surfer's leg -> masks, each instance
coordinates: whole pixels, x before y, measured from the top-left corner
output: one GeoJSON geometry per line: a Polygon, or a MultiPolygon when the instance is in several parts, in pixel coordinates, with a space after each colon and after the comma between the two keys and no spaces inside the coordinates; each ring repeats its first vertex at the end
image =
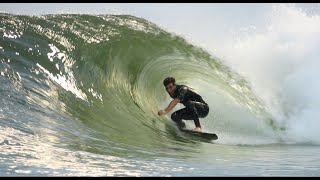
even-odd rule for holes
{"type": "Polygon", "coordinates": [[[182,108],[184,109],[181,109],[173,113],[172,112],[171,118],[178,126],[180,128],[185,128],[186,126],[184,122],[183,123],[182,119],[187,120],[192,120],[192,118],[190,114],[186,108],[182,108]]]}
{"type": "Polygon", "coordinates": [[[206,105],[205,104],[193,101],[190,101],[185,104],[190,116],[194,121],[196,128],[201,128],[200,121],[199,122],[199,117],[204,117],[208,114],[209,110],[209,107],[206,105]]]}
{"type": "Polygon", "coordinates": [[[195,107],[197,111],[198,115],[199,118],[203,118],[207,116],[209,112],[209,106],[203,103],[198,102],[194,102],[195,107]]]}

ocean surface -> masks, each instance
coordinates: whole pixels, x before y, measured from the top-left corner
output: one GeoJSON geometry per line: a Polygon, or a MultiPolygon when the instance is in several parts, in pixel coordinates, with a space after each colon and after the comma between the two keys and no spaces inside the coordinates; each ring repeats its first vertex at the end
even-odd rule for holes
{"type": "MultiPolygon", "coordinates": [[[[127,14],[79,14],[71,13],[32,15],[24,15],[4,12],[0,13],[0,176],[262,176],[320,176],[320,135],[319,130],[320,84],[319,75],[320,19],[317,14],[307,14],[289,6],[274,6],[268,28],[265,32],[252,33],[234,44],[230,58],[219,56],[189,40],[145,18],[127,14]],[[192,87],[201,94],[210,107],[209,116],[200,120],[204,132],[216,133],[219,140],[207,141],[179,132],[170,118],[170,113],[184,107],[179,104],[167,115],[159,117],[156,112],[166,107],[171,100],[164,88],[162,82],[168,76],[174,76],[179,84],[184,84],[192,87]]],[[[194,127],[193,121],[186,121],[188,129],[194,127]]]]}

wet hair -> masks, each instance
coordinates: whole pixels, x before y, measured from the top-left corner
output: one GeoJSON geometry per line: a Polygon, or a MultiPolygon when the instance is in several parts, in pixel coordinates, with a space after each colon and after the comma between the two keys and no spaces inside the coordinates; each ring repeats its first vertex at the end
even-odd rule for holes
{"type": "Polygon", "coordinates": [[[166,86],[171,83],[173,83],[175,86],[175,78],[173,77],[168,77],[164,79],[163,84],[165,86],[166,86]]]}

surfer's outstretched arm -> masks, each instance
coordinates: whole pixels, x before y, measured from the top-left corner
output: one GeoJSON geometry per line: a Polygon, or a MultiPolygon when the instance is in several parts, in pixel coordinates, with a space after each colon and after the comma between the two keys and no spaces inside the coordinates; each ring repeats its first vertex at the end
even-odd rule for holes
{"type": "Polygon", "coordinates": [[[177,104],[178,102],[179,104],[180,100],[176,98],[177,99],[173,99],[165,110],[160,110],[158,113],[159,116],[164,115],[171,111],[177,104]]]}

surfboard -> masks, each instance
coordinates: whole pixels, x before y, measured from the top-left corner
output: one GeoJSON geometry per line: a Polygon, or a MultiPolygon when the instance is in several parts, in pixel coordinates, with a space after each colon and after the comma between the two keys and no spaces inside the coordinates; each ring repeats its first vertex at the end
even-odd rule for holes
{"type": "Polygon", "coordinates": [[[217,135],[213,133],[201,132],[197,132],[187,129],[178,129],[181,131],[189,134],[192,135],[199,137],[204,138],[208,140],[217,140],[218,138],[218,136],[217,135]]]}

